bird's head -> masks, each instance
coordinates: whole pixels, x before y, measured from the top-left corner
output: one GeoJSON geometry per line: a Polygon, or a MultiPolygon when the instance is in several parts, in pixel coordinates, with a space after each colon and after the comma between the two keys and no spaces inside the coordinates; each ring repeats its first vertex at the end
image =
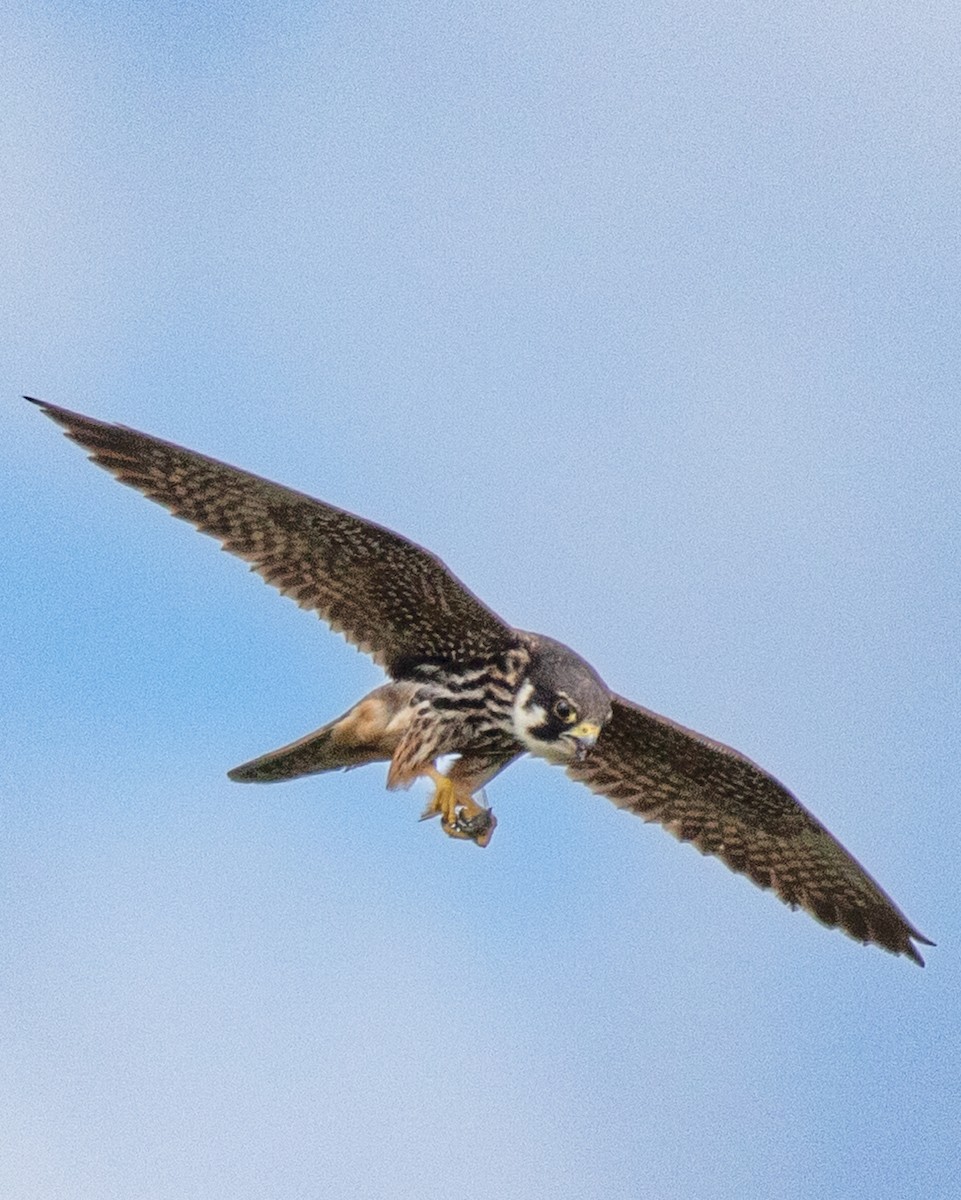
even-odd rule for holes
{"type": "Polygon", "coordinates": [[[590,751],[611,715],[611,693],[592,667],[566,646],[541,635],[528,635],[531,662],[514,699],[512,718],[516,736],[529,752],[555,763],[581,761],[590,751]]]}

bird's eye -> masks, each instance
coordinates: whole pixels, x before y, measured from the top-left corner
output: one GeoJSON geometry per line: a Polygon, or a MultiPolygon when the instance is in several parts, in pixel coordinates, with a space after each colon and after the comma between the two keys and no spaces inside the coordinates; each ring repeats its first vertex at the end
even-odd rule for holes
{"type": "Polygon", "coordinates": [[[553,714],[560,720],[568,724],[572,723],[576,718],[576,711],[569,701],[563,698],[559,698],[553,705],[553,714]]]}

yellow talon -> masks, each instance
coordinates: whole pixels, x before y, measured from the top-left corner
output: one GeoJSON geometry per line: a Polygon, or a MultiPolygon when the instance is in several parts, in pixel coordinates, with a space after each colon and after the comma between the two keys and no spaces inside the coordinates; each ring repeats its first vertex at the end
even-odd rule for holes
{"type": "Polygon", "coordinates": [[[483,848],[489,843],[496,824],[496,819],[490,809],[481,806],[469,795],[458,795],[454,782],[430,766],[423,772],[435,783],[435,792],[421,816],[421,821],[440,815],[442,828],[447,835],[458,839],[471,840],[483,848]]]}

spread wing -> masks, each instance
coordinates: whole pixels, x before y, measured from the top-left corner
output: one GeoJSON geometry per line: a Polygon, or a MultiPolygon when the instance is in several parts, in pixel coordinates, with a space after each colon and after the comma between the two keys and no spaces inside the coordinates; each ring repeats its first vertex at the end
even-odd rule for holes
{"type": "Polygon", "coordinates": [[[567,768],[572,777],[647,821],[657,821],[680,840],[692,842],[702,853],[719,856],[732,870],[746,875],[763,888],[770,888],[791,907],[802,907],[827,926],[838,927],[862,943],[873,943],[924,964],[913,942],[934,944],[916,930],[877,884],[833,836],[777,780],[741,754],[619,697],[614,697],[613,716],[586,760],[567,768]]]}
{"type": "Polygon", "coordinates": [[[200,454],[125,427],[95,420],[33,399],[77,443],[91,451],[90,459],[201,531],[220,539],[224,549],[248,562],[267,581],[304,608],[312,610],[395,676],[411,663],[433,659],[460,662],[488,655],[516,644],[516,633],[466,588],[435,555],[387,529],[308,496],[200,454]]]}

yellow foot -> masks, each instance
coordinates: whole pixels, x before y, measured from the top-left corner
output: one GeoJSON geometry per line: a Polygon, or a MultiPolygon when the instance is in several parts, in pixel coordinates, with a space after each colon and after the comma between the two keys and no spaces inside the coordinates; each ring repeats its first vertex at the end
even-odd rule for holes
{"type": "Polygon", "coordinates": [[[421,821],[440,816],[442,829],[449,836],[460,839],[472,840],[479,846],[484,847],[489,843],[497,822],[491,810],[480,805],[469,795],[459,795],[452,780],[430,767],[425,773],[435,783],[435,793],[422,814],[421,821]]]}

